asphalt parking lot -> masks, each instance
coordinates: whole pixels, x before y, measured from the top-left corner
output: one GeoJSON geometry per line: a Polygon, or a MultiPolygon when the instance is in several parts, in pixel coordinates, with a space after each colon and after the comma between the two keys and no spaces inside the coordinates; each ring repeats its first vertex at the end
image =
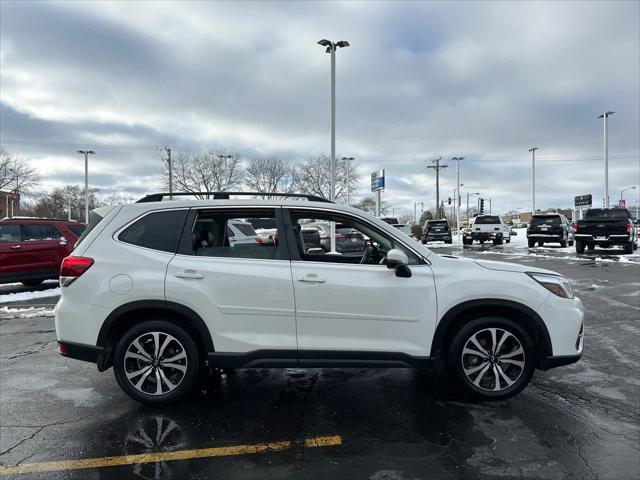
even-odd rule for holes
{"type": "MultiPolygon", "coordinates": [[[[63,358],[57,354],[53,319],[46,309],[56,301],[45,293],[27,300],[15,295],[0,319],[0,478],[76,478],[80,479],[159,478],[238,479],[253,478],[316,478],[392,480],[435,479],[636,479],[640,473],[640,259],[604,251],[578,257],[564,249],[538,248],[532,255],[509,245],[497,249],[485,245],[468,248],[438,246],[436,252],[529,264],[558,271],[570,278],[587,311],[584,358],[577,364],[545,372],[537,371],[529,388],[511,400],[492,403],[475,403],[455,393],[446,380],[408,369],[266,369],[244,370],[212,377],[188,401],[171,407],[152,408],[139,405],[120,392],[111,370],[100,375],[93,365],[63,358]],[[32,308],[32,314],[22,316],[15,308],[32,308]]],[[[21,291],[3,288],[5,298],[21,291]]]]}

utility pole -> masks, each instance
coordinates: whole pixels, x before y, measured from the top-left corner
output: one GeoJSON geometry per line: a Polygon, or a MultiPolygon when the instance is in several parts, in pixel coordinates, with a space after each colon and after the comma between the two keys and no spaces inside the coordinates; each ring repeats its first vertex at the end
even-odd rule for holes
{"type": "Polygon", "coordinates": [[[609,200],[608,161],[608,117],[616,113],[612,111],[608,111],[597,117],[599,118],[603,118],[604,128],[604,208],[609,208],[609,200]]]}
{"type": "Polygon", "coordinates": [[[72,197],[70,193],[68,196],[68,220],[71,221],[71,199],[72,197]]]}
{"type": "Polygon", "coordinates": [[[171,194],[173,193],[173,186],[172,165],[171,152],[171,148],[168,147],[164,147],[165,150],[167,154],[168,172],[169,179],[168,180],[169,186],[168,184],[170,194],[169,199],[172,200],[173,198],[171,194]]]}
{"type": "Polygon", "coordinates": [[[353,159],[354,161],[354,157],[342,157],[342,160],[347,162],[347,174],[346,178],[347,178],[346,182],[347,194],[347,206],[350,206],[350,164],[353,159]]]}
{"type": "Polygon", "coordinates": [[[88,155],[96,153],[92,150],[78,150],[77,153],[84,154],[85,162],[85,222],[88,226],[89,222],[89,200],[88,177],[88,155]]]}
{"type": "Polygon", "coordinates": [[[440,219],[440,209],[439,186],[439,173],[440,169],[447,168],[449,165],[440,165],[441,158],[440,156],[437,160],[432,160],[432,164],[436,165],[430,165],[425,168],[430,169],[434,169],[436,172],[436,219],[440,219]]]}
{"type": "Polygon", "coordinates": [[[532,152],[532,215],[534,215],[536,210],[535,207],[535,153],[537,149],[538,151],[538,147],[533,147],[529,149],[529,152],[532,152]]]}

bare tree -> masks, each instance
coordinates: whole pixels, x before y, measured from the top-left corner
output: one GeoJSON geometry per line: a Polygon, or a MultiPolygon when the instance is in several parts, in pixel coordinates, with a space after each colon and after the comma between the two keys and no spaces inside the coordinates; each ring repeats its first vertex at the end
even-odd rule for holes
{"type": "Polygon", "coordinates": [[[29,195],[32,188],[38,184],[39,178],[35,170],[28,165],[25,160],[12,154],[2,147],[0,147],[0,190],[11,190],[15,189],[23,195],[29,195]]]}
{"type": "MultiPolygon", "coordinates": [[[[244,177],[244,173],[238,155],[228,155],[218,152],[210,151],[205,153],[200,153],[187,156],[183,154],[175,156],[172,161],[174,192],[182,192],[228,191],[241,188],[244,177]]],[[[163,185],[168,186],[168,161],[164,158],[163,185]]],[[[208,196],[195,194],[194,196],[201,199],[208,196]]]]}
{"type": "Polygon", "coordinates": [[[121,193],[113,193],[105,197],[101,203],[108,206],[118,206],[133,203],[137,200],[133,197],[127,196],[121,193]]]}
{"type": "MultiPolygon", "coordinates": [[[[376,201],[374,196],[365,196],[358,202],[352,205],[352,206],[372,215],[376,215],[376,201]]],[[[391,208],[388,202],[382,200],[380,210],[382,215],[387,214],[391,208]]]]}
{"type": "Polygon", "coordinates": [[[299,183],[299,170],[297,166],[288,164],[285,160],[277,157],[264,157],[262,158],[253,158],[246,169],[245,175],[246,179],[246,185],[249,190],[260,193],[263,198],[270,198],[270,194],[279,193],[294,193],[299,183]]]}
{"type": "MultiPolygon", "coordinates": [[[[68,214],[69,202],[71,205],[71,218],[74,219],[84,221],[85,203],[84,186],[69,185],[60,188],[56,188],[49,193],[41,195],[37,200],[34,206],[27,209],[28,213],[41,217],[54,218],[67,218],[68,214]]],[[[91,210],[100,206],[98,201],[96,195],[99,190],[95,188],[89,188],[89,208],[91,210]]]]}
{"type": "MultiPolygon", "coordinates": [[[[301,166],[300,183],[300,190],[305,193],[312,194],[325,198],[330,198],[330,173],[331,169],[330,165],[330,156],[322,153],[321,155],[310,157],[305,160],[301,166]]],[[[349,178],[347,178],[348,162],[340,157],[336,159],[336,201],[346,201],[348,188],[351,196],[355,194],[359,179],[358,170],[352,163],[349,169],[349,178]]]]}

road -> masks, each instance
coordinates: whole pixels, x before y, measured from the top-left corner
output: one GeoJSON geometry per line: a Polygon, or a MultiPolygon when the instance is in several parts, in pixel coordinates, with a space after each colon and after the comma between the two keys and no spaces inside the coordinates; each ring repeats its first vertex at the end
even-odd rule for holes
{"type": "Polygon", "coordinates": [[[8,475],[4,478],[157,478],[238,479],[257,478],[410,480],[417,479],[634,479],[640,477],[640,268],[636,255],[623,262],[617,255],[575,257],[561,250],[543,249],[536,256],[522,255],[519,248],[505,245],[503,249],[438,247],[437,252],[522,263],[555,270],[571,278],[587,310],[584,358],[577,364],[537,374],[522,394],[505,402],[475,403],[459,395],[445,380],[409,369],[259,369],[212,377],[186,402],[171,407],[149,408],[135,403],[119,391],[111,370],[100,375],[93,365],[63,358],[56,354],[53,317],[26,318],[4,314],[0,323],[0,463],[5,466],[21,465],[27,471],[42,462],[73,462],[40,465],[42,472],[8,475]],[[182,452],[178,461],[168,453],[142,459],[127,456],[152,452],[182,452]]]}

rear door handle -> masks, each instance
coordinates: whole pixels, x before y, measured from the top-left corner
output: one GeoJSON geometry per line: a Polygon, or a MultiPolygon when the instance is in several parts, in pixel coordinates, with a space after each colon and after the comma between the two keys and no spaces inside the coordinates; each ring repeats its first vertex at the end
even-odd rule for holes
{"type": "Polygon", "coordinates": [[[321,278],[314,274],[307,274],[297,279],[299,280],[298,281],[303,283],[318,284],[326,283],[325,279],[321,278]]]}
{"type": "Polygon", "coordinates": [[[177,278],[186,279],[204,279],[204,274],[191,270],[185,270],[187,271],[179,272],[178,272],[173,275],[177,278]]]}
{"type": "Polygon", "coordinates": [[[11,247],[11,249],[16,250],[23,248],[20,246],[22,245],[15,245],[11,247]]]}

